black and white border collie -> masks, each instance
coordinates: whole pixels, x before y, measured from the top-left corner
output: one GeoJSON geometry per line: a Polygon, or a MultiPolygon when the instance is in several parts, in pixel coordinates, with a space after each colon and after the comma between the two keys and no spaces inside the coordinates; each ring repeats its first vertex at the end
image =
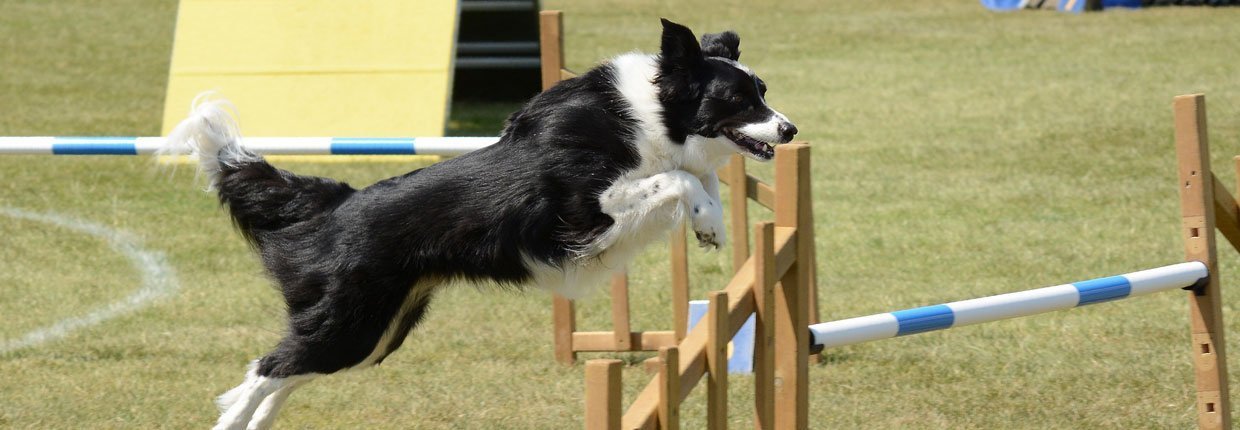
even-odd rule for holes
{"type": "Polygon", "coordinates": [[[331,179],[297,175],[277,168],[238,145],[239,133],[225,101],[200,102],[171,135],[166,153],[192,151],[239,231],[257,251],[267,271],[281,289],[288,311],[288,332],[272,351],[252,363],[243,383],[219,397],[218,429],[269,428],[283,402],[296,387],[318,376],[376,365],[395,350],[423,317],[437,288],[458,281],[537,286],[571,297],[580,297],[687,217],[702,247],[718,248],[725,240],[716,171],[735,152],[763,162],[774,157],[773,145],[790,141],[798,129],[763,100],[767,85],[739,61],[739,36],[731,32],[704,35],[700,44],[689,28],[664,19],[660,55],[623,54],[536,96],[509,118],[498,144],[359,189],[331,179]]]}

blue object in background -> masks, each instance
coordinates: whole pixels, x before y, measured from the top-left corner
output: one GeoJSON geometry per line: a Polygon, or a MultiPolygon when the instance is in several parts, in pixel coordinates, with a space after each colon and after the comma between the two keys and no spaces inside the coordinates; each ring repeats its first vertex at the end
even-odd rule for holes
{"type": "Polygon", "coordinates": [[[1025,3],[1021,0],[981,0],[981,4],[988,9],[996,11],[1013,11],[1022,9],[1025,3]]]}
{"type": "Polygon", "coordinates": [[[1086,9],[1087,0],[1060,0],[1057,9],[1062,12],[1083,13],[1086,9]]]}
{"type": "MultiPolygon", "coordinates": [[[[728,372],[736,374],[749,374],[753,372],[753,359],[755,319],[752,314],[728,344],[728,372]]],[[[709,302],[704,300],[689,301],[688,327],[691,329],[704,317],[708,310],[709,302]]]]}

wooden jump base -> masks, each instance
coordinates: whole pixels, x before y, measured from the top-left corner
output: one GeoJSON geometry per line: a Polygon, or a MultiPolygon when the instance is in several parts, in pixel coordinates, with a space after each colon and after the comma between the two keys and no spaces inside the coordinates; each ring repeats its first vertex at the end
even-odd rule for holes
{"type": "MultiPolygon", "coordinates": [[[[1210,169],[1204,95],[1176,96],[1174,107],[1182,226],[1187,262],[1113,277],[815,325],[806,330],[812,242],[804,240],[809,209],[808,148],[800,145],[777,147],[776,222],[756,225],[755,252],[740,268],[725,290],[709,294],[710,308],[700,324],[677,346],[660,347],[658,357],[651,360],[659,372],[622,415],[621,361],[592,359],[586,366],[585,420],[587,429],[679,429],[678,407],[704,375],[707,379],[707,429],[727,429],[727,374],[726,343],[752,313],[756,315],[755,352],[755,427],[761,429],[808,429],[807,371],[810,345],[837,346],[1045,312],[1177,288],[1189,290],[1199,429],[1231,429],[1231,421],[1215,232],[1216,228],[1240,251],[1240,207],[1210,169]]],[[[1235,158],[1236,170],[1240,174],[1240,157],[1235,158]]]]}
{"type": "MultiPolygon", "coordinates": [[[[659,331],[633,331],[631,326],[627,275],[622,273],[613,277],[610,290],[612,321],[612,331],[578,331],[576,325],[575,306],[571,300],[557,295],[553,298],[553,318],[556,360],[565,365],[575,364],[577,352],[655,351],[665,347],[674,346],[685,338],[688,318],[689,284],[686,231],[683,225],[673,230],[670,239],[672,294],[671,330],[659,331]]],[[[771,186],[746,174],[744,157],[734,154],[729,164],[717,172],[720,182],[729,186],[733,269],[739,271],[749,257],[748,228],[748,201],[752,200],[769,209],[775,209],[776,196],[771,186]]],[[[547,89],[564,79],[573,78],[576,74],[564,68],[562,29],[562,13],[558,11],[542,11],[540,15],[540,39],[543,89],[547,89]]],[[[817,322],[816,270],[811,266],[808,283],[810,298],[809,322],[817,322]]],[[[808,237],[813,238],[811,218],[805,225],[808,237]]],[[[808,212],[804,216],[812,217],[808,212]]]]}

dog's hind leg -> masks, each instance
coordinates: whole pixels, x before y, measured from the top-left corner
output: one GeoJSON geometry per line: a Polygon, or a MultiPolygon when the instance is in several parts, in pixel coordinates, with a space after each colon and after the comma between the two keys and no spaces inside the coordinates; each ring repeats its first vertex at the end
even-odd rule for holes
{"type": "Polygon", "coordinates": [[[268,396],[263,400],[254,413],[247,426],[247,430],[263,430],[271,428],[280,409],[293,390],[309,380],[310,375],[306,375],[300,378],[291,379],[284,385],[268,396]]]}
{"type": "MultiPolygon", "coordinates": [[[[381,290],[404,295],[351,296],[341,294],[319,306],[308,307],[290,316],[292,326],[289,333],[272,352],[256,362],[241,385],[220,396],[219,403],[223,411],[215,429],[261,429],[270,428],[287,396],[300,385],[315,377],[353,368],[365,368],[379,363],[399,346],[407,334],[420,320],[425,313],[436,282],[423,282],[411,287],[387,289],[377,283],[369,285],[372,291],[381,290]]],[[[363,291],[346,284],[347,291],[363,291]]]]}
{"type": "Polygon", "coordinates": [[[276,378],[257,375],[250,371],[242,384],[221,396],[218,403],[224,410],[214,429],[219,430],[240,430],[246,428],[255,412],[262,405],[266,403],[265,399],[282,392],[283,396],[287,396],[287,391],[300,382],[286,378],[276,378]]]}

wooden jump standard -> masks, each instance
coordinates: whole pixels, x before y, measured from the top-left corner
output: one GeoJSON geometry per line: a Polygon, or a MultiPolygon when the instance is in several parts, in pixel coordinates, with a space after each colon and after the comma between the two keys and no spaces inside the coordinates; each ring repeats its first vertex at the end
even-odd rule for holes
{"type": "Polygon", "coordinates": [[[587,363],[587,429],[678,428],[678,405],[704,375],[708,375],[708,415],[712,421],[711,428],[722,428],[726,415],[727,343],[751,315],[756,315],[754,371],[758,428],[805,429],[808,425],[808,391],[807,380],[810,340],[808,331],[811,277],[814,265],[810,190],[809,146],[802,143],[776,146],[774,201],[775,221],[755,224],[755,254],[746,259],[725,289],[711,294],[709,309],[703,320],[678,345],[659,347],[659,357],[653,361],[660,375],[637,396],[622,419],[620,413],[620,360],[592,360],[587,363]]]}
{"type": "MultiPolygon", "coordinates": [[[[810,205],[808,147],[796,144],[776,148],[776,222],[756,224],[755,253],[743,264],[725,290],[711,293],[709,309],[702,322],[678,346],[661,347],[655,362],[658,373],[621,416],[621,362],[617,360],[592,360],[586,364],[586,429],[679,429],[678,406],[702,377],[707,375],[707,429],[726,429],[727,383],[726,344],[752,312],[757,318],[754,372],[756,429],[808,429],[807,369],[809,348],[842,345],[1070,308],[1173,288],[1189,288],[1199,429],[1230,429],[1231,422],[1214,229],[1218,228],[1232,245],[1240,250],[1240,207],[1210,169],[1203,95],[1177,96],[1174,105],[1182,216],[1187,263],[1040,289],[818,324],[805,331],[808,306],[807,288],[812,242],[803,240],[810,205]]],[[[1235,158],[1236,170],[1240,173],[1240,157],[1235,158]]]]}
{"type": "MultiPolygon", "coordinates": [[[[1211,170],[1207,132],[1205,98],[1203,94],[1177,96],[1174,100],[1175,140],[1177,157],[1182,223],[1182,234],[1185,242],[1186,260],[1204,262],[1211,276],[1207,285],[1194,291],[1190,298],[1190,318],[1193,348],[1197,398],[1198,424],[1199,429],[1231,429],[1231,414],[1221,302],[1221,295],[1218,272],[1217,248],[1214,231],[1218,229],[1234,248],[1240,251],[1240,226],[1235,199],[1211,170]]],[[[1240,158],[1236,158],[1236,169],[1240,174],[1240,158]]]]}
{"type": "MultiPolygon", "coordinates": [[[[672,292],[672,318],[670,331],[633,331],[630,322],[628,278],[623,272],[613,277],[611,287],[612,331],[577,331],[574,305],[571,300],[558,295],[553,298],[553,316],[556,360],[566,365],[575,364],[577,352],[655,351],[663,347],[674,346],[685,338],[688,316],[689,284],[686,231],[683,225],[673,230],[670,241],[672,292]]],[[[748,200],[752,199],[770,210],[775,207],[775,194],[770,186],[746,174],[744,157],[734,154],[729,164],[717,172],[721,182],[729,186],[731,223],[732,257],[734,269],[739,269],[749,257],[748,230],[748,200]]],[[[541,11],[540,16],[540,39],[543,89],[547,89],[564,79],[575,77],[574,73],[564,68],[562,32],[562,13],[558,11],[541,11]]],[[[817,322],[816,290],[813,286],[816,271],[810,270],[809,278],[811,301],[810,316],[812,322],[817,322]]],[[[808,225],[812,236],[812,220],[808,225]]]]}

